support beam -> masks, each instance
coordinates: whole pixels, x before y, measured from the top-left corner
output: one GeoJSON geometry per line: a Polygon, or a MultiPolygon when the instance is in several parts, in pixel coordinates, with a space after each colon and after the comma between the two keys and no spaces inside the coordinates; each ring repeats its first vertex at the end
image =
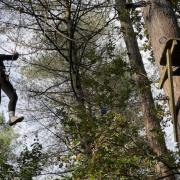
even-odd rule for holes
{"type": "Polygon", "coordinates": [[[163,85],[167,78],[167,66],[163,67],[163,68],[162,72],[163,70],[161,77],[160,76],[159,88],[162,89],[163,87],[163,85]]]}
{"type": "Polygon", "coordinates": [[[168,76],[169,86],[169,93],[170,105],[170,109],[173,121],[173,125],[174,135],[175,142],[178,142],[178,138],[177,125],[177,120],[175,106],[174,91],[173,83],[173,79],[172,74],[173,76],[172,68],[172,64],[171,49],[167,49],[166,55],[167,63],[168,76]]]}
{"type": "Polygon", "coordinates": [[[175,47],[178,43],[176,39],[174,39],[172,43],[171,51],[171,55],[172,55],[175,47]]]}

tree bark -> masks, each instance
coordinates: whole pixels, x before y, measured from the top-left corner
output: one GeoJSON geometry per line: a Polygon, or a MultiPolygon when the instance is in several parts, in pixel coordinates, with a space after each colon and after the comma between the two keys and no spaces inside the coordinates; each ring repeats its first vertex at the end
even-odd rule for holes
{"type": "MultiPolygon", "coordinates": [[[[149,36],[154,56],[156,62],[159,68],[160,72],[161,75],[162,73],[162,66],[159,65],[161,55],[162,55],[163,50],[168,39],[173,38],[180,38],[180,33],[176,18],[175,19],[175,14],[173,10],[171,1],[167,0],[150,0],[151,5],[147,6],[148,7],[143,8],[143,14],[145,22],[149,36]]],[[[180,96],[180,77],[178,76],[173,76],[174,88],[174,92],[175,104],[177,103],[178,99],[180,96]]],[[[170,89],[168,85],[167,79],[163,87],[166,96],[169,96],[170,92],[170,89]]],[[[178,138],[180,142],[180,115],[178,118],[178,138]]]]}
{"type": "MultiPolygon", "coordinates": [[[[116,0],[116,9],[117,9],[121,25],[121,28],[123,32],[125,42],[128,52],[130,64],[135,71],[135,81],[139,90],[139,94],[141,101],[141,105],[144,116],[144,124],[146,132],[147,140],[149,145],[152,150],[156,155],[158,159],[162,159],[160,157],[165,154],[168,153],[165,143],[164,137],[161,128],[160,124],[160,120],[157,118],[156,113],[155,107],[151,91],[150,83],[147,77],[147,74],[144,67],[138,45],[135,33],[134,32],[132,24],[129,13],[125,10],[125,6],[126,0],[116,0]]],[[[163,178],[169,180],[175,179],[174,175],[168,176],[173,173],[172,172],[170,168],[163,162],[159,160],[155,168],[157,173],[162,177],[167,176],[167,178],[163,178]]]]}

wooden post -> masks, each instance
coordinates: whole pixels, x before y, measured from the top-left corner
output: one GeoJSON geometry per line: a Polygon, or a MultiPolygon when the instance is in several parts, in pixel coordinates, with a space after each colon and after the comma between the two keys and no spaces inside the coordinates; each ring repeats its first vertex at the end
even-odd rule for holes
{"type": "Polygon", "coordinates": [[[176,112],[175,105],[174,92],[173,81],[172,74],[173,76],[172,69],[172,63],[171,50],[169,49],[168,48],[166,53],[167,63],[168,76],[169,86],[169,93],[170,105],[170,109],[173,121],[173,125],[174,135],[175,142],[178,142],[178,138],[177,125],[177,121],[176,112]]]}

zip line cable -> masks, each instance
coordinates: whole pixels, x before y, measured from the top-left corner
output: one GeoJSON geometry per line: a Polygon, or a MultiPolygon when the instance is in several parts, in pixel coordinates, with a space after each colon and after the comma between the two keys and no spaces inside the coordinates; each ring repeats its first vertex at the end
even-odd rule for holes
{"type": "MultiPolygon", "coordinates": [[[[20,14],[19,18],[19,22],[17,32],[17,36],[15,40],[15,46],[13,52],[14,55],[16,52],[19,41],[21,26],[21,21],[22,19],[21,12],[19,12],[20,14]]],[[[7,72],[7,76],[10,76],[12,64],[13,64],[13,58],[12,56],[12,60],[9,66],[9,68],[7,72]]]]}

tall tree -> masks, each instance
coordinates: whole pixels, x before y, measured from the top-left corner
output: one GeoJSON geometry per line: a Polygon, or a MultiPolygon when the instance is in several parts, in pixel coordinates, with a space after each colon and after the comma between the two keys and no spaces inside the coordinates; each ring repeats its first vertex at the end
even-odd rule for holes
{"type": "MultiPolygon", "coordinates": [[[[161,74],[163,74],[163,69],[161,65],[160,67],[160,60],[167,41],[170,39],[174,38],[178,38],[180,37],[180,33],[176,17],[175,18],[175,13],[173,9],[172,1],[166,0],[162,0],[158,1],[154,0],[150,0],[150,5],[146,6],[148,7],[143,8],[143,14],[148,33],[152,48],[154,57],[157,65],[158,65],[161,74]]],[[[179,82],[180,78],[179,76],[173,77],[174,87],[174,93],[175,103],[177,103],[180,96],[180,84],[179,82]]],[[[166,81],[163,87],[166,95],[170,97],[170,90],[169,86],[168,81],[166,81]]],[[[177,124],[178,130],[179,140],[180,142],[180,116],[178,116],[178,126],[177,124]]]]}
{"type": "Polygon", "coordinates": [[[168,152],[165,143],[165,141],[163,133],[161,129],[160,123],[160,119],[157,117],[156,110],[153,99],[151,91],[150,83],[148,79],[146,71],[145,71],[141,55],[139,49],[137,41],[135,32],[134,32],[129,12],[125,9],[126,0],[119,0],[117,1],[116,2],[116,7],[118,11],[119,17],[121,24],[121,29],[123,33],[129,57],[129,59],[130,63],[134,70],[135,74],[135,81],[137,85],[139,90],[139,94],[142,104],[142,111],[144,115],[144,125],[146,130],[146,134],[148,143],[152,150],[157,156],[157,163],[156,170],[159,174],[159,175],[163,177],[167,177],[167,179],[174,179],[173,171],[170,167],[166,166],[167,162],[163,162],[163,155],[167,154],[168,152]]]}

